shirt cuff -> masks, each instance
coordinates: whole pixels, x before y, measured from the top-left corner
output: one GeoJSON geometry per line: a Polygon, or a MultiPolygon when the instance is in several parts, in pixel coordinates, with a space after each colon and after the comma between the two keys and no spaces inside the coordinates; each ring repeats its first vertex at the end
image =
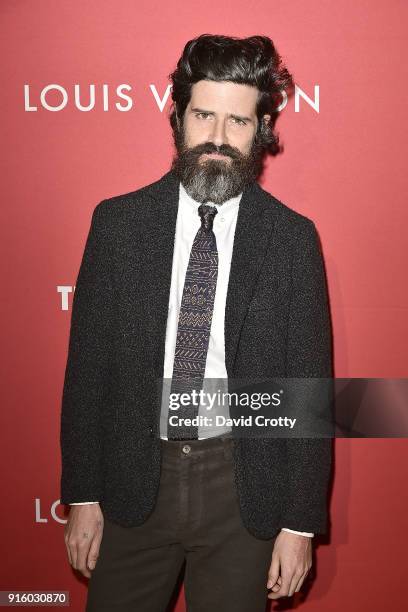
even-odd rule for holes
{"type": "Polygon", "coordinates": [[[287,528],[282,528],[282,530],[286,531],[300,535],[306,536],[309,537],[313,537],[314,535],[314,533],[307,532],[303,532],[294,530],[287,528]]]}

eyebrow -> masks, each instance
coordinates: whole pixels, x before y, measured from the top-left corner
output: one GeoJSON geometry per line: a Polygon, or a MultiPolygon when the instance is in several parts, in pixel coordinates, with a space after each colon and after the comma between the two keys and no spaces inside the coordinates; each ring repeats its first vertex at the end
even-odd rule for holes
{"type": "MultiPolygon", "coordinates": [[[[230,114],[227,116],[237,119],[249,122],[252,122],[252,119],[250,117],[242,116],[234,114],[230,114]]],[[[216,114],[212,111],[210,111],[196,107],[191,109],[191,112],[199,112],[208,114],[212,115],[216,114]]]]}

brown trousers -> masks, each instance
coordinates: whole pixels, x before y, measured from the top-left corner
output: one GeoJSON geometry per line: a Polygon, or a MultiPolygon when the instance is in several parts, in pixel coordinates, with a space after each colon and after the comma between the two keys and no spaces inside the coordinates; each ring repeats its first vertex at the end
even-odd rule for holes
{"type": "Polygon", "coordinates": [[[256,538],[244,526],[241,519],[233,471],[232,438],[228,435],[203,440],[175,441],[162,440],[162,468],[157,504],[143,525],[127,528],[105,519],[104,530],[97,563],[89,581],[86,612],[165,612],[171,600],[183,567],[184,571],[184,589],[188,612],[265,612],[267,600],[267,577],[276,536],[267,540],[256,538]]]}

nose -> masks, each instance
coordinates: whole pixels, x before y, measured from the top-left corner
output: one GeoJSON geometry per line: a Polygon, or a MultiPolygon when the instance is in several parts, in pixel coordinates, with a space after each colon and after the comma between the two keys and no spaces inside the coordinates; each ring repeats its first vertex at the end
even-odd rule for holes
{"type": "Polygon", "coordinates": [[[227,142],[226,137],[224,122],[219,119],[214,121],[213,128],[211,136],[211,140],[216,146],[220,146],[227,142]]]}

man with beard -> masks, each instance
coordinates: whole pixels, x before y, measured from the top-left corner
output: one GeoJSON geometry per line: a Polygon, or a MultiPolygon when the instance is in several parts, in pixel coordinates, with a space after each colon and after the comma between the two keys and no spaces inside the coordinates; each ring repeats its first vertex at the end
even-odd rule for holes
{"type": "Polygon", "coordinates": [[[263,612],[267,599],[291,595],[300,588],[311,566],[313,534],[326,532],[326,498],[330,468],[330,439],[254,439],[234,436],[233,428],[193,425],[203,407],[192,402],[179,406],[178,416],[185,417],[181,426],[173,423],[164,386],[177,393],[201,389],[207,379],[223,380],[242,377],[331,377],[331,343],[328,305],[323,265],[314,224],[263,190],[257,182],[265,152],[277,153],[279,140],[273,131],[277,98],[294,83],[269,38],[258,36],[243,39],[205,34],[188,42],[172,76],[174,107],[170,118],[176,147],[172,168],[161,179],[134,192],[104,200],[95,209],[75,290],[62,407],[61,430],[62,463],[61,502],[72,505],[64,535],[70,564],[89,578],[88,611],[165,611],[183,565],[186,602],[190,611],[263,612]]]}

